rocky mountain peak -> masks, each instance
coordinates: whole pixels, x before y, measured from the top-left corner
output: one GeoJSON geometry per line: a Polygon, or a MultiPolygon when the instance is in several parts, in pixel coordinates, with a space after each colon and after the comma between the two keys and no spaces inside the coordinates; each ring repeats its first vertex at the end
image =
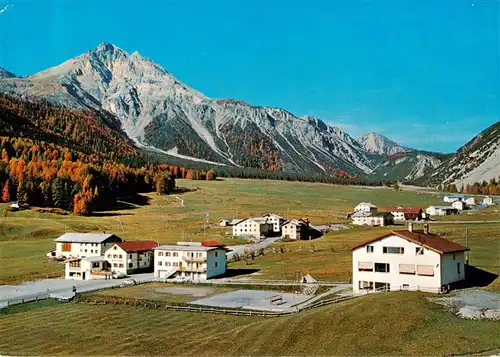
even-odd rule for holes
{"type": "Polygon", "coordinates": [[[17,77],[14,74],[8,71],[2,67],[0,67],[0,78],[12,78],[17,77]]]}
{"type": "Polygon", "coordinates": [[[363,149],[371,153],[383,155],[393,155],[397,153],[406,152],[411,150],[402,146],[382,135],[374,132],[372,132],[362,136],[357,140],[363,149]]]}

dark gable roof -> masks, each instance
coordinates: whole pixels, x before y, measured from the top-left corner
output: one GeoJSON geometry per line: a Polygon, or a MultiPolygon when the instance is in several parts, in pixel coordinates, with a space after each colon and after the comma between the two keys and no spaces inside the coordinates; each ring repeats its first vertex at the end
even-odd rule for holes
{"type": "Polygon", "coordinates": [[[441,254],[464,251],[469,250],[469,249],[459,244],[434,234],[424,234],[423,231],[415,231],[411,232],[407,230],[395,230],[390,233],[383,235],[361,243],[352,247],[351,250],[354,250],[365,245],[382,239],[387,237],[391,235],[395,235],[402,238],[417,244],[421,245],[438,253],[441,254]]]}

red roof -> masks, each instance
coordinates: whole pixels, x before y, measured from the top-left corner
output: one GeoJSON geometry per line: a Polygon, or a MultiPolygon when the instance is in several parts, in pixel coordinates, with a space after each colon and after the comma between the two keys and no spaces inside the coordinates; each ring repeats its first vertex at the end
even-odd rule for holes
{"type": "Polygon", "coordinates": [[[124,242],[114,243],[123,249],[126,253],[145,251],[152,250],[159,245],[158,244],[158,243],[154,241],[133,241],[129,242],[124,242]]]}
{"type": "Polygon", "coordinates": [[[469,250],[469,249],[459,244],[434,234],[424,234],[423,231],[415,231],[411,232],[407,230],[397,230],[390,233],[368,240],[352,247],[351,250],[353,250],[363,246],[367,244],[381,239],[387,237],[391,235],[395,235],[412,242],[421,245],[438,253],[441,254],[464,251],[469,250]]]}
{"type": "Polygon", "coordinates": [[[201,244],[202,246],[209,247],[222,247],[225,245],[217,241],[212,240],[210,241],[202,241],[201,244]]]}

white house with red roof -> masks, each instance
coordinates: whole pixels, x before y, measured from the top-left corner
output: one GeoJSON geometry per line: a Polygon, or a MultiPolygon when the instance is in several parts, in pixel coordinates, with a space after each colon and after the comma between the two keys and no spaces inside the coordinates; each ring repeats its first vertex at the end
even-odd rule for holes
{"type": "Polygon", "coordinates": [[[451,284],[465,279],[465,253],[468,248],[429,232],[428,224],[423,231],[414,231],[411,222],[407,230],[397,230],[369,240],[352,247],[353,275],[352,273],[353,291],[358,292],[365,290],[383,289],[392,290],[417,290],[438,293],[451,284]]]}
{"type": "Polygon", "coordinates": [[[154,241],[132,241],[128,242],[119,242],[112,245],[103,253],[110,266],[110,270],[115,273],[125,275],[138,273],[151,272],[153,271],[154,248],[158,247],[158,243],[154,241]]]}
{"type": "Polygon", "coordinates": [[[85,280],[106,279],[151,271],[153,271],[154,250],[159,244],[153,241],[132,241],[130,242],[117,242],[113,243],[104,251],[102,255],[92,255],[84,257],[73,257],[66,260],[65,265],[65,279],[85,280]]]}

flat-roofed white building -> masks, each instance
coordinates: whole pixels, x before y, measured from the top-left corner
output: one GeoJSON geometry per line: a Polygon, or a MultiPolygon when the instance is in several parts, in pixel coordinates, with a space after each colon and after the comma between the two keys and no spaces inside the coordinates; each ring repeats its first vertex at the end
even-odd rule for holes
{"type": "Polygon", "coordinates": [[[56,249],[53,253],[53,256],[60,258],[68,258],[72,257],[77,258],[83,258],[91,256],[102,256],[104,251],[112,244],[116,242],[122,242],[122,239],[113,234],[97,233],[66,233],[55,240],[56,244],[56,249]]]}
{"type": "Polygon", "coordinates": [[[198,243],[192,243],[180,245],[162,245],[154,249],[154,276],[161,279],[180,277],[192,281],[206,280],[218,276],[222,275],[226,272],[227,266],[226,253],[227,249],[222,244],[210,242],[210,244],[198,243]]]}
{"type": "Polygon", "coordinates": [[[84,280],[112,279],[112,273],[109,269],[109,264],[104,256],[91,256],[83,258],[70,258],[65,261],[65,279],[84,280]]]}
{"type": "Polygon", "coordinates": [[[369,240],[352,247],[353,275],[353,288],[354,292],[377,289],[398,290],[418,290],[438,293],[442,291],[442,287],[465,279],[465,253],[468,249],[459,244],[430,233],[427,227],[422,231],[413,231],[410,225],[409,230],[397,230],[369,240]]]}
{"type": "Polygon", "coordinates": [[[269,236],[273,229],[273,225],[270,221],[268,217],[250,217],[239,222],[233,226],[233,236],[238,237],[249,237],[256,238],[265,237],[269,236]]]}

